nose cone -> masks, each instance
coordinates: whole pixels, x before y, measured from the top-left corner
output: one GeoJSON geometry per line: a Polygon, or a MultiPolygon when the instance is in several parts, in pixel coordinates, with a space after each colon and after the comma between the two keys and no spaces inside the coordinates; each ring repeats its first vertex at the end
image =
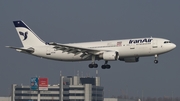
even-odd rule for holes
{"type": "Polygon", "coordinates": [[[165,43],[162,48],[163,52],[167,52],[171,51],[176,48],[176,45],[173,43],[165,43]]]}
{"type": "Polygon", "coordinates": [[[173,43],[171,43],[170,47],[172,51],[174,48],[176,48],[176,45],[173,43]]]}
{"type": "Polygon", "coordinates": [[[172,49],[176,48],[176,46],[173,42],[172,45],[172,49]]]}

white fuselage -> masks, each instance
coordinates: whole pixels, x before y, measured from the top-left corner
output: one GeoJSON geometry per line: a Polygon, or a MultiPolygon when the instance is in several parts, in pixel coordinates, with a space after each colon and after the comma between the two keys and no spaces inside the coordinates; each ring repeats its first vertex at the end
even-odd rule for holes
{"type": "MultiPolygon", "coordinates": [[[[64,44],[65,45],[69,45],[79,47],[96,49],[101,50],[108,50],[117,51],[119,54],[119,58],[134,57],[152,56],[162,54],[170,51],[176,47],[177,46],[169,41],[170,40],[160,38],[135,38],[137,39],[133,39],[115,40],[105,41],[87,42],[80,43],[64,44]],[[145,41],[143,40],[145,39],[145,41]],[[151,40],[148,40],[149,39],[151,40]]],[[[33,47],[35,51],[34,51],[33,55],[41,57],[55,60],[66,61],[75,61],[90,60],[91,58],[84,59],[81,57],[82,53],[77,55],[72,54],[74,53],[63,52],[62,50],[58,50],[52,47],[55,47],[51,45],[45,45],[43,46],[37,46],[33,47]]]]}
{"type": "Polygon", "coordinates": [[[21,20],[16,20],[18,21],[13,21],[15,27],[18,35],[22,43],[23,47],[19,47],[7,46],[6,47],[13,49],[15,49],[19,52],[21,52],[36,56],[43,58],[61,61],[80,61],[91,60],[91,63],[89,64],[89,68],[97,68],[98,66],[99,65],[95,63],[95,60],[104,60],[105,63],[100,67],[103,69],[110,69],[111,67],[108,63],[108,61],[114,61],[118,60],[126,62],[137,62],[139,61],[139,57],[150,56],[154,56],[155,58],[154,63],[157,64],[158,62],[158,58],[157,60],[158,55],[168,52],[174,49],[176,46],[175,44],[170,42],[169,40],[161,38],[140,38],[130,39],[116,40],[102,41],[88,42],[74,43],[64,44],[53,42],[45,42],[39,37],[21,20]]]}

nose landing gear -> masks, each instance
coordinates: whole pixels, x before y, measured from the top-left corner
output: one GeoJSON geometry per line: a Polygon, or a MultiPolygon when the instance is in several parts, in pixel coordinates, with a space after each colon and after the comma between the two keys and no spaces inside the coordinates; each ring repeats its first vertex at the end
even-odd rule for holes
{"type": "Polygon", "coordinates": [[[154,60],[154,63],[157,64],[158,62],[158,60],[154,60]]]}
{"type": "Polygon", "coordinates": [[[159,55],[155,54],[155,58],[154,63],[157,64],[158,62],[157,58],[158,56],[159,55]]]}

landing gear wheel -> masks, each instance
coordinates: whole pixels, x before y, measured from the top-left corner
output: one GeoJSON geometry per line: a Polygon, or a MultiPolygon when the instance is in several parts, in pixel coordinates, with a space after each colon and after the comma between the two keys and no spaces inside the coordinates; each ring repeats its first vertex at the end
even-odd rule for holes
{"type": "Polygon", "coordinates": [[[94,55],[90,58],[92,58],[92,61],[90,65],[89,63],[89,68],[97,68],[98,66],[98,64],[95,64],[95,62],[96,56],[94,55]]]}
{"type": "Polygon", "coordinates": [[[93,68],[93,64],[89,64],[89,68],[93,68]]]}
{"type": "Polygon", "coordinates": [[[102,65],[101,68],[104,69],[110,69],[112,67],[110,65],[106,64],[104,65],[102,65]]]}
{"type": "Polygon", "coordinates": [[[93,64],[93,67],[96,68],[98,67],[98,64],[93,64]]]}
{"type": "Polygon", "coordinates": [[[98,66],[98,64],[89,64],[89,68],[97,68],[98,66]]]}
{"type": "Polygon", "coordinates": [[[100,67],[103,69],[110,69],[111,67],[112,66],[108,65],[108,61],[105,61],[105,64],[100,67]]]}
{"type": "Polygon", "coordinates": [[[154,60],[154,63],[157,64],[158,62],[158,60],[154,60]]]}
{"type": "Polygon", "coordinates": [[[102,65],[101,68],[104,69],[106,68],[105,65],[102,65]]]}
{"type": "Polygon", "coordinates": [[[106,68],[109,69],[112,67],[110,65],[106,65],[106,68]]]}

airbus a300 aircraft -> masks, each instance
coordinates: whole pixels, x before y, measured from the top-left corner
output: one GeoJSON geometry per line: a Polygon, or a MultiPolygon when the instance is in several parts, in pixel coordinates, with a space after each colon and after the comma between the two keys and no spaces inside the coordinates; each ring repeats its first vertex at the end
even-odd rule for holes
{"type": "Polygon", "coordinates": [[[89,68],[97,68],[98,66],[99,65],[95,63],[95,60],[103,60],[106,62],[101,66],[103,70],[104,69],[108,69],[111,67],[108,63],[108,61],[116,61],[118,60],[128,62],[138,62],[140,57],[150,56],[154,56],[155,58],[154,63],[157,64],[158,62],[157,57],[161,54],[168,52],[174,49],[176,46],[175,44],[170,42],[171,41],[166,39],[160,38],[151,38],[153,37],[145,38],[126,39],[120,40],[99,41],[93,42],[74,43],[70,44],[64,44],[52,42],[45,42],[36,35],[23,21],[13,21],[14,24],[16,28],[18,34],[23,45],[24,46],[19,48],[17,47],[5,46],[10,48],[15,49],[20,52],[25,53],[43,58],[62,61],[80,61],[91,60],[93,61],[89,64],[89,68]]]}

